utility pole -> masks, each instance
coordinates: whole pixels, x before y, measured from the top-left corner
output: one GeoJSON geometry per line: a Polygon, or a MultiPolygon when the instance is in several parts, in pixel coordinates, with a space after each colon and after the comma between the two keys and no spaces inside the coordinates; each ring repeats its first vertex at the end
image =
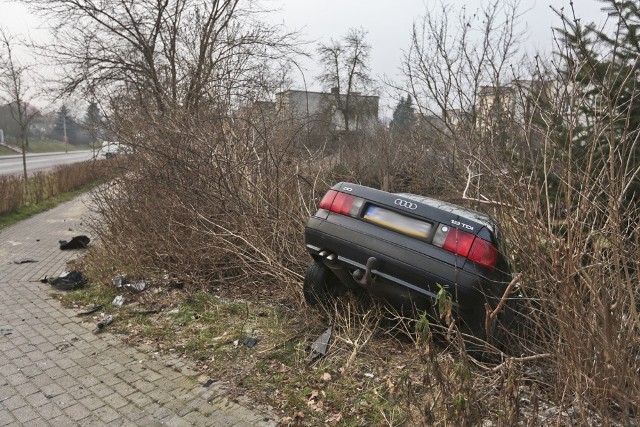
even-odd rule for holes
{"type": "Polygon", "coordinates": [[[68,142],[66,126],[66,113],[63,117],[63,136],[65,147],[65,153],[68,153],[68,142]]]}

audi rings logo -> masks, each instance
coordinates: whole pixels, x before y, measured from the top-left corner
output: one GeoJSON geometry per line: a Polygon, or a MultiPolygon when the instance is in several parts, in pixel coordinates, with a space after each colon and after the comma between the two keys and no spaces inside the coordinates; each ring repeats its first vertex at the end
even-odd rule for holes
{"type": "Polygon", "coordinates": [[[394,204],[398,206],[403,207],[408,209],[413,210],[417,209],[417,204],[401,199],[395,199],[394,204]]]}

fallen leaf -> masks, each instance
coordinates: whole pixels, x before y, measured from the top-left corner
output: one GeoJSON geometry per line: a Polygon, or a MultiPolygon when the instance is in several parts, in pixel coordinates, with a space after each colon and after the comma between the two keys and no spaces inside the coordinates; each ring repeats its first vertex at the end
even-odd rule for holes
{"type": "Polygon", "coordinates": [[[322,381],[326,382],[331,381],[332,377],[329,373],[324,373],[321,378],[322,381]]]}
{"type": "Polygon", "coordinates": [[[338,423],[342,420],[342,416],[339,412],[338,414],[331,414],[330,416],[326,418],[325,423],[331,425],[335,425],[338,423]]]}

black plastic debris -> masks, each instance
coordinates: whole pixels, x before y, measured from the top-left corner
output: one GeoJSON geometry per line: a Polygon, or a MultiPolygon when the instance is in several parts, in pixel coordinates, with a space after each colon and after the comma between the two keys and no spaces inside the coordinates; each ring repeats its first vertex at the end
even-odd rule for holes
{"type": "Polygon", "coordinates": [[[106,315],[102,314],[101,318],[103,318],[97,324],[97,328],[98,329],[94,330],[94,333],[98,333],[102,331],[110,325],[113,321],[113,316],[111,315],[106,315]]]}
{"type": "Polygon", "coordinates": [[[48,283],[55,288],[61,290],[70,290],[79,289],[85,286],[88,281],[80,271],[73,270],[56,278],[51,278],[47,279],[48,283]]]}
{"type": "Polygon", "coordinates": [[[211,385],[215,383],[215,381],[211,379],[210,379],[206,381],[202,386],[206,388],[210,387],[211,385]]]}
{"type": "Polygon", "coordinates": [[[161,312],[163,307],[157,306],[152,309],[146,310],[132,310],[130,313],[133,315],[146,315],[157,314],[161,312]]]}
{"type": "Polygon", "coordinates": [[[326,355],[328,350],[329,343],[332,336],[333,328],[330,326],[317,338],[315,342],[311,344],[311,355],[312,359],[318,358],[326,355]]]}
{"type": "Polygon", "coordinates": [[[40,279],[40,282],[43,283],[48,283],[48,279],[46,274],[44,277],[45,278],[40,279]]]}
{"type": "Polygon", "coordinates": [[[18,259],[13,261],[14,263],[19,265],[21,264],[32,263],[36,263],[39,261],[31,258],[24,258],[22,259],[18,259]]]}
{"type": "Polygon", "coordinates": [[[251,348],[255,346],[259,341],[259,338],[245,337],[242,341],[243,345],[247,347],[247,348],[251,348]]]}
{"type": "Polygon", "coordinates": [[[82,249],[87,247],[90,241],[90,238],[84,235],[80,235],[72,238],[70,241],[62,240],[59,241],[60,247],[61,250],[82,249]]]}
{"type": "Polygon", "coordinates": [[[102,309],[104,307],[101,305],[97,305],[92,308],[86,311],[78,313],[77,316],[84,316],[92,314],[102,309]]]}

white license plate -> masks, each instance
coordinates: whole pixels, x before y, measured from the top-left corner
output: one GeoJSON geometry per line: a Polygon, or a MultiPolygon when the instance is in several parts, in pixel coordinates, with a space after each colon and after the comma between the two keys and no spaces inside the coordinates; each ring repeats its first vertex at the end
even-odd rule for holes
{"type": "Polygon", "coordinates": [[[433,224],[402,215],[398,213],[376,206],[369,206],[365,213],[364,218],[369,221],[410,236],[422,238],[428,238],[433,224]]]}

